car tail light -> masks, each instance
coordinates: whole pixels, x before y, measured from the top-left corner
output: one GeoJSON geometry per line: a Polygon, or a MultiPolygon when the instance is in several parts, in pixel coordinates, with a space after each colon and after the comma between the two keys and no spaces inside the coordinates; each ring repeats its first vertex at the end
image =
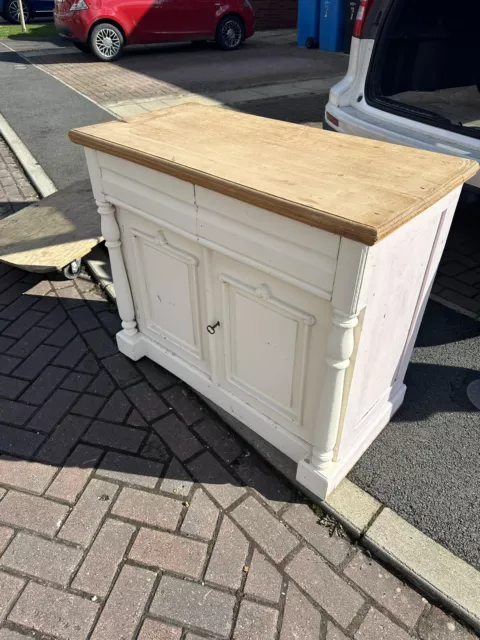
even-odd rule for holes
{"type": "Polygon", "coordinates": [[[336,117],[331,114],[326,110],[325,115],[327,120],[332,124],[337,127],[339,126],[339,121],[336,117]]]}
{"type": "Polygon", "coordinates": [[[77,11],[86,10],[89,8],[85,0],[75,0],[71,6],[69,11],[77,11]]]}
{"type": "Polygon", "coordinates": [[[360,3],[355,22],[353,32],[353,36],[357,38],[362,38],[364,30],[366,19],[370,10],[374,0],[360,0],[360,3]]]}

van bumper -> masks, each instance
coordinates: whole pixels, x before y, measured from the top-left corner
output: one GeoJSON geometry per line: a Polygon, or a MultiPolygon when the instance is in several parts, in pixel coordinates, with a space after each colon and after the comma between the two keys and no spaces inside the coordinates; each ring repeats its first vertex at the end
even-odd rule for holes
{"type": "MultiPolygon", "coordinates": [[[[460,136],[454,140],[442,136],[442,130],[424,125],[422,132],[409,125],[410,121],[408,119],[393,117],[386,119],[384,112],[377,112],[366,113],[351,106],[337,107],[329,102],[326,106],[326,111],[339,120],[339,128],[333,129],[328,123],[325,129],[332,130],[347,134],[425,150],[454,156],[471,158],[480,162],[480,154],[479,143],[477,139],[460,136]]],[[[480,188],[480,171],[467,183],[480,188]]]]}

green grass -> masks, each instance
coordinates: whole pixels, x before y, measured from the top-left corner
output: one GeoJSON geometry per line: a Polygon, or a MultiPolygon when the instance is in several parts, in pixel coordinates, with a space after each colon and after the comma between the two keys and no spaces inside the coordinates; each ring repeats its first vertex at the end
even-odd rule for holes
{"type": "Polygon", "coordinates": [[[24,34],[20,25],[12,25],[0,25],[0,39],[5,38],[19,39],[20,38],[48,38],[58,34],[54,24],[26,24],[27,31],[24,34]]]}

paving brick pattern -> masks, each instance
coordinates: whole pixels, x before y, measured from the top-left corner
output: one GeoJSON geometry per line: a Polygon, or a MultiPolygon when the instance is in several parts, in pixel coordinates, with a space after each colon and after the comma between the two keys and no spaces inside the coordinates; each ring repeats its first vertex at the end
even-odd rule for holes
{"type": "Polygon", "coordinates": [[[20,640],[33,637],[43,640],[292,640],[407,640],[472,640],[473,634],[437,609],[344,537],[332,537],[303,498],[223,424],[174,377],[148,361],[130,362],[118,356],[112,334],[118,324],[112,307],[99,296],[87,275],[74,282],[32,276],[0,264],[0,365],[8,382],[0,385],[0,640],[20,640]],[[102,314],[110,314],[112,322],[102,322],[102,314]]]}
{"type": "Polygon", "coordinates": [[[106,300],[100,304],[92,282],[85,274],[77,283],[35,278],[0,265],[0,291],[15,287],[16,295],[0,301],[1,341],[0,365],[4,372],[0,380],[0,638],[19,640],[40,634],[48,640],[143,640],[217,638],[245,640],[407,639],[435,640],[443,635],[453,640],[473,638],[469,631],[428,604],[426,600],[345,538],[330,535],[300,495],[273,471],[174,377],[148,361],[130,362],[117,355],[111,334],[96,325],[103,313],[114,314],[106,300]],[[65,300],[77,300],[74,308],[64,305],[65,300]],[[91,318],[86,327],[79,318],[91,318]]]}
{"type": "MultiPolygon", "coordinates": [[[[3,138],[0,135],[0,219],[17,211],[28,203],[36,201],[38,198],[37,194],[33,188],[22,170],[18,165],[12,153],[3,138]]],[[[18,320],[17,324],[11,323],[9,327],[10,331],[15,335],[22,331],[22,326],[31,323],[35,324],[35,319],[24,314],[18,320]]]]}
{"type": "Polygon", "coordinates": [[[213,45],[175,45],[145,52],[131,53],[115,63],[104,63],[81,54],[36,55],[34,61],[36,65],[102,106],[135,103],[181,96],[189,92],[205,94],[277,83],[312,79],[329,75],[342,75],[346,68],[346,60],[341,57],[316,50],[297,49],[287,44],[280,45],[259,41],[250,41],[232,56],[226,56],[213,45]]]}

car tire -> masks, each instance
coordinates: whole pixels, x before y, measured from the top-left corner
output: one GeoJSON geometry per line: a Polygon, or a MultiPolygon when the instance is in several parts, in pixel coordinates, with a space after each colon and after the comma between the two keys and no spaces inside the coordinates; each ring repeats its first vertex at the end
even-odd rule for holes
{"type": "Polygon", "coordinates": [[[243,22],[240,18],[234,15],[229,16],[225,16],[218,24],[216,32],[216,41],[218,46],[222,49],[228,51],[237,50],[245,39],[245,30],[243,22]]]}
{"type": "Polygon", "coordinates": [[[100,23],[93,28],[89,40],[89,45],[92,52],[97,58],[103,61],[116,61],[122,54],[124,46],[124,37],[120,29],[116,26],[110,23],[100,23]]]}
{"type": "MultiPolygon", "coordinates": [[[[9,22],[13,24],[20,24],[20,19],[18,10],[19,4],[19,0],[7,0],[3,12],[4,18],[9,22]]],[[[32,19],[32,15],[29,6],[24,0],[22,3],[24,14],[25,23],[29,23],[32,19]]]]}
{"type": "Polygon", "coordinates": [[[76,42],[74,40],[73,44],[75,48],[84,53],[91,53],[91,51],[90,47],[88,43],[76,42]]]}

